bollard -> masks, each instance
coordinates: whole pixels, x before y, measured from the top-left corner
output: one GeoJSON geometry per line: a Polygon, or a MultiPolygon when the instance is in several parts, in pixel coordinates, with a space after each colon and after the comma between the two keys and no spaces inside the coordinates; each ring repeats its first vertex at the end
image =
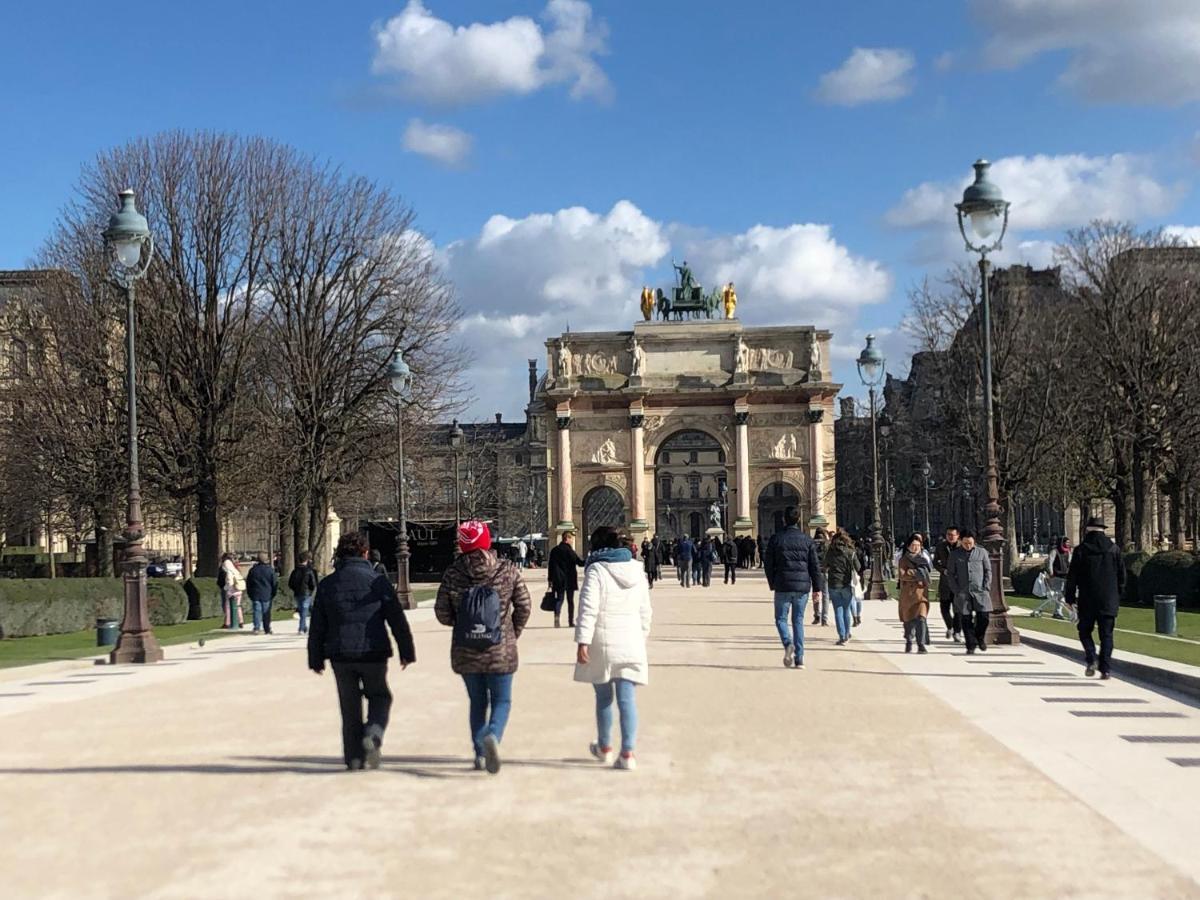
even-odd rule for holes
{"type": "Polygon", "coordinates": [[[119,620],[110,618],[96,618],[96,646],[115,646],[119,636],[120,628],[120,624],[119,620]]]}
{"type": "Polygon", "coordinates": [[[1155,629],[1157,634],[1176,635],[1176,597],[1172,595],[1154,595],[1155,629]]]}

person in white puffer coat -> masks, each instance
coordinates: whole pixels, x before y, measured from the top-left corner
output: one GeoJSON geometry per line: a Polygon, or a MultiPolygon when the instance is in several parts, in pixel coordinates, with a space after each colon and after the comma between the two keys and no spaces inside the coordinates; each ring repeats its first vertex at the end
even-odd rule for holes
{"type": "Polygon", "coordinates": [[[621,751],[614,764],[615,768],[629,770],[636,768],[634,753],[638,721],[634,688],[648,683],[648,662],[646,644],[652,617],[649,586],[642,565],[633,559],[631,551],[624,546],[616,529],[604,525],[593,532],[580,595],[575,634],[577,657],[574,681],[593,684],[596,700],[597,741],[589,746],[592,756],[604,763],[613,762],[614,753],[611,739],[614,698],[619,709],[622,736],[621,751]]]}

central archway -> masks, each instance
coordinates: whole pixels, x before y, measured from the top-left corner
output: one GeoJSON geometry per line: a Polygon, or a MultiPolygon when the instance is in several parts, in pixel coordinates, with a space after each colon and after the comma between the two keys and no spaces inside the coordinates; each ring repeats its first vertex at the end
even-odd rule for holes
{"type": "Polygon", "coordinates": [[[655,456],[655,530],[662,537],[676,537],[685,534],[695,538],[701,538],[711,523],[709,509],[714,502],[720,503],[727,477],[725,452],[716,438],[700,430],[686,429],[675,432],[662,442],[655,456]]]}
{"type": "Polygon", "coordinates": [[[789,506],[796,506],[800,513],[800,523],[802,528],[807,528],[808,517],[804,505],[798,492],[792,485],[782,481],[775,481],[764,486],[758,498],[758,534],[768,539],[775,533],[783,530],[785,526],[784,513],[789,506]]]}
{"type": "Polygon", "coordinates": [[[602,526],[610,526],[620,529],[626,524],[624,505],[620,493],[611,486],[602,485],[594,488],[587,493],[583,500],[583,539],[580,543],[586,546],[593,531],[602,526]]]}

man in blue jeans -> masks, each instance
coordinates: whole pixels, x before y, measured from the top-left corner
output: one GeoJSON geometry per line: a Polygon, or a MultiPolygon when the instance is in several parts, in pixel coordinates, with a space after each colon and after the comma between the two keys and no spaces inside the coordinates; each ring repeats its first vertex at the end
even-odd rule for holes
{"type": "Polygon", "coordinates": [[[763,555],[763,564],[769,587],[774,593],[775,617],[777,630],[784,648],[784,666],[804,669],[804,627],[805,611],[810,595],[818,602],[824,587],[816,543],[799,528],[799,511],[792,505],[784,511],[785,529],[772,536],[763,555]]]}

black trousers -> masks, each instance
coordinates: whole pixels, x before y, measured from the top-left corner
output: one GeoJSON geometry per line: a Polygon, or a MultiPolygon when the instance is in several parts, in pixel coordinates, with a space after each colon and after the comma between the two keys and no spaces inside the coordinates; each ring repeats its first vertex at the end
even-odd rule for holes
{"type": "Polygon", "coordinates": [[[1108,673],[1114,644],[1113,640],[1116,617],[1103,614],[1079,607],[1078,631],[1085,654],[1086,664],[1091,665],[1096,662],[1101,673],[1108,673]],[[1098,659],[1092,631],[1098,626],[1100,643],[1098,659]]]}
{"type": "Polygon", "coordinates": [[[736,583],[736,577],[737,567],[735,563],[731,561],[727,561],[725,564],[724,577],[724,584],[736,583]]]}
{"type": "Polygon", "coordinates": [[[986,646],[986,633],[990,618],[989,612],[978,607],[973,600],[969,599],[960,608],[959,612],[964,639],[968,650],[986,646]]]}
{"type": "Polygon", "coordinates": [[[381,729],[387,728],[392,700],[392,695],[387,684],[387,660],[375,662],[333,662],[332,667],[337,686],[342,718],[342,729],[344,760],[348,767],[353,759],[362,761],[364,757],[363,739],[366,726],[377,725],[381,729]],[[367,718],[363,721],[363,698],[367,700],[367,718]]]}
{"type": "Polygon", "coordinates": [[[555,616],[559,618],[565,600],[568,611],[568,624],[573,627],[574,611],[574,590],[563,588],[555,588],[554,592],[556,604],[555,607],[555,616]]]}
{"type": "Polygon", "coordinates": [[[940,611],[946,628],[957,634],[962,631],[962,624],[960,616],[955,608],[952,596],[951,597],[939,598],[940,611]]]}

